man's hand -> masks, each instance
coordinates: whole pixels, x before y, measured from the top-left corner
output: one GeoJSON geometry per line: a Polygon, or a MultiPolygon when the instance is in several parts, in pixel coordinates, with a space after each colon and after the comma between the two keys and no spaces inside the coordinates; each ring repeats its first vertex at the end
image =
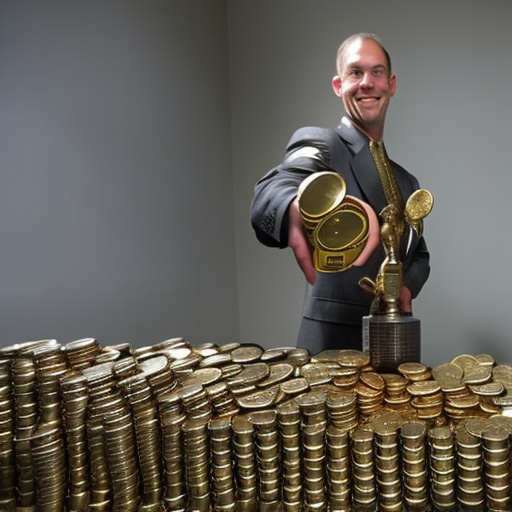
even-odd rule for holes
{"type": "Polygon", "coordinates": [[[288,245],[292,250],[298,264],[305,276],[307,281],[313,286],[316,281],[316,271],[313,263],[312,254],[312,248],[307,238],[298,206],[298,197],[291,204],[289,210],[289,218],[288,245]]]}
{"type": "Polygon", "coordinates": [[[380,244],[380,227],[377,215],[370,205],[352,196],[347,196],[360,205],[365,211],[368,217],[369,229],[368,239],[364,248],[353,264],[355,266],[363,266],[367,261],[374,251],[380,244]]]}
{"type": "MultiPolygon", "coordinates": [[[[298,205],[298,198],[296,198],[289,207],[289,222],[288,245],[292,250],[299,266],[304,274],[308,282],[312,285],[316,282],[316,271],[313,263],[312,252],[312,248],[307,237],[299,210],[298,205]]],[[[380,228],[377,216],[373,209],[366,203],[350,196],[352,200],[356,201],[365,211],[368,217],[369,227],[369,234],[367,242],[363,250],[354,263],[355,266],[363,266],[380,243],[380,228]]]]}
{"type": "Polygon", "coordinates": [[[398,303],[399,309],[405,313],[412,313],[412,294],[408,287],[402,286],[399,292],[398,303]]]}

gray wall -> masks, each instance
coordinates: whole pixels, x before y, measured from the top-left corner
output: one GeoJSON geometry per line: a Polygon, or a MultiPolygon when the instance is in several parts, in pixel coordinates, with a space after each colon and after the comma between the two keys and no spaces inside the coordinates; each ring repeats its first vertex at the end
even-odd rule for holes
{"type": "Polygon", "coordinates": [[[236,341],[239,337],[236,290],[231,169],[229,139],[229,107],[226,12],[224,2],[207,0],[157,1],[70,1],[0,2],[0,344],[4,345],[36,339],[54,338],[63,343],[84,337],[95,337],[103,344],[129,342],[135,345],[153,344],[171,337],[184,336],[194,343],[236,341]]]}
{"type": "Polygon", "coordinates": [[[510,62],[512,5],[509,0],[435,0],[423,3],[400,0],[349,2],[336,0],[200,0],[73,2],[49,0],[0,3],[0,317],[0,345],[48,337],[66,341],[92,335],[106,344],[127,341],[139,345],[183,335],[195,343],[254,342],[267,346],[294,345],[305,283],[289,250],[266,249],[255,240],[248,219],[253,183],[282,158],[286,141],[297,127],[308,124],[336,126],[343,111],[330,86],[336,48],[345,35],[361,30],[377,31],[392,52],[399,87],[390,109],[385,137],[390,155],[412,171],[435,196],[434,210],[425,222],[425,233],[432,255],[432,276],[413,308],[422,322],[423,360],[432,366],[461,353],[489,353],[500,360],[512,361],[508,266],[511,175],[509,153],[512,69],[510,62]]]}
{"type": "Polygon", "coordinates": [[[377,32],[391,51],[397,76],[397,93],[390,106],[385,138],[390,155],[414,173],[435,198],[434,210],[425,220],[425,234],[432,256],[432,274],[419,299],[414,304],[414,313],[422,322],[422,360],[432,365],[444,362],[461,353],[489,353],[499,360],[512,361],[509,257],[512,249],[510,234],[512,176],[510,161],[512,103],[509,99],[511,86],[512,4],[509,0],[461,0],[421,2],[402,0],[351,2],[329,0],[307,1],[242,1],[229,2],[233,166],[235,174],[238,279],[241,333],[243,340],[282,344],[294,344],[305,285],[290,250],[267,249],[254,240],[244,217],[255,180],[282,158],[286,142],[295,128],[310,124],[336,126],[342,113],[341,102],[333,95],[330,84],[337,45],[347,35],[362,30],[377,32]]]}

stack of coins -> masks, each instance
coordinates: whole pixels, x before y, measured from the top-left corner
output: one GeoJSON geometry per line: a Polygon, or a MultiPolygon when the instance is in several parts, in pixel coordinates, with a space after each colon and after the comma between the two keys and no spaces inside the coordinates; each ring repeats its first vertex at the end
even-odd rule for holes
{"type": "Polygon", "coordinates": [[[13,409],[14,405],[13,400],[11,370],[11,360],[10,353],[5,349],[0,349],[0,510],[4,510],[7,512],[14,512],[16,507],[15,483],[16,479],[14,444],[14,420],[13,409]]]}
{"type": "Polygon", "coordinates": [[[76,512],[87,512],[89,505],[89,458],[87,448],[86,422],[89,398],[87,379],[83,374],[71,372],[70,375],[64,376],[61,380],[61,384],[64,418],[64,430],[65,434],[69,476],[68,503],[69,510],[76,512]]]}
{"type": "Polygon", "coordinates": [[[183,425],[184,443],[183,448],[188,500],[188,510],[192,510],[200,512],[209,512],[210,508],[210,445],[208,433],[208,420],[203,418],[198,419],[187,419],[183,425]]]}
{"type": "Polygon", "coordinates": [[[401,478],[399,460],[399,429],[402,423],[401,417],[398,413],[392,412],[385,412],[372,419],[370,424],[374,432],[374,445],[375,465],[378,495],[378,501],[380,510],[387,512],[401,512],[403,504],[402,499],[401,478]]]}
{"type": "Polygon", "coordinates": [[[326,395],[324,391],[317,389],[318,390],[313,389],[313,390],[298,396],[294,399],[299,406],[301,414],[301,421],[303,426],[313,425],[321,425],[326,426],[328,421],[326,402],[326,395]]]}
{"type": "Polygon", "coordinates": [[[109,411],[109,398],[114,387],[114,380],[111,362],[92,366],[83,370],[83,374],[86,378],[90,401],[86,420],[87,444],[89,450],[90,470],[90,501],[89,506],[96,510],[103,511],[109,509],[111,504],[112,485],[109,473],[109,465],[105,434],[103,414],[109,411]]]}
{"type": "Polygon", "coordinates": [[[91,409],[87,419],[86,429],[87,431],[87,444],[89,452],[90,476],[90,484],[89,507],[96,511],[102,512],[107,511],[110,505],[111,484],[108,472],[108,460],[105,443],[104,429],[101,417],[93,413],[91,409]]]}
{"type": "Polygon", "coordinates": [[[213,506],[215,511],[234,511],[236,507],[234,489],[234,472],[233,462],[231,458],[231,422],[230,418],[216,418],[209,421],[209,429],[211,456],[212,488],[213,494],[213,506]]]}
{"type": "Polygon", "coordinates": [[[358,398],[358,408],[360,413],[363,418],[367,418],[384,408],[384,396],[385,382],[379,373],[367,371],[361,373],[357,384],[354,389],[358,398]]]}
{"type": "Polygon", "coordinates": [[[220,351],[219,356],[223,356],[227,355],[229,358],[226,363],[222,363],[219,367],[221,370],[223,379],[228,379],[236,375],[242,371],[243,367],[240,363],[233,363],[231,360],[231,356],[229,352],[224,352],[220,351]]]}
{"type": "Polygon", "coordinates": [[[397,372],[402,375],[410,382],[415,382],[427,380],[431,378],[432,376],[431,372],[427,366],[421,363],[417,362],[408,362],[402,363],[397,367],[397,372]]]}
{"type": "Polygon", "coordinates": [[[191,348],[182,347],[180,348],[170,349],[165,352],[170,361],[169,368],[177,379],[181,380],[191,375],[200,362],[201,360],[200,356],[192,352],[191,348]]]}
{"type": "Polygon", "coordinates": [[[173,389],[177,386],[177,381],[174,377],[170,369],[170,360],[164,355],[159,355],[146,359],[138,364],[139,371],[141,371],[147,378],[154,396],[158,398],[161,395],[173,389]]]}
{"type": "Polygon", "coordinates": [[[377,505],[376,479],[374,461],[374,453],[373,444],[374,438],[372,430],[363,427],[359,427],[350,433],[351,441],[351,451],[353,478],[353,505],[355,510],[360,511],[374,511],[377,505]]]}
{"type": "Polygon", "coordinates": [[[222,380],[211,384],[206,387],[206,391],[212,406],[213,410],[212,412],[215,417],[221,417],[225,416],[229,417],[238,414],[240,410],[236,402],[234,395],[232,394],[226,381],[222,380]]]}
{"type": "Polygon", "coordinates": [[[418,510],[428,510],[429,501],[428,496],[427,463],[426,437],[427,429],[425,421],[410,420],[403,423],[400,430],[401,448],[401,455],[403,487],[403,497],[406,509],[411,511],[418,510]]]}
{"type": "Polygon", "coordinates": [[[35,478],[37,483],[36,492],[36,501],[38,509],[50,512],[61,512],[66,495],[66,458],[64,442],[61,428],[57,425],[48,423],[40,425],[35,433],[31,436],[30,441],[35,478]]]}
{"type": "Polygon", "coordinates": [[[36,375],[34,363],[29,349],[20,349],[12,363],[12,380],[9,384],[12,388],[14,401],[15,419],[13,424],[16,442],[15,449],[17,484],[20,504],[25,507],[30,507],[36,503],[35,494],[36,490],[35,477],[29,438],[35,430],[38,422],[38,402],[36,394],[36,375]]]}
{"type": "Polygon", "coordinates": [[[278,416],[279,430],[281,442],[281,454],[282,476],[283,480],[282,487],[282,492],[283,504],[286,512],[300,512],[302,508],[302,462],[301,439],[301,420],[300,409],[297,403],[292,399],[277,406],[276,409],[278,416]]]}
{"type": "Polygon", "coordinates": [[[144,373],[141,372],[121,380],[117,383],[130,409],[132,418],[142,482],[142,492],[143,506],[149,509],[156,508],[163,496],[162,481],[162,463],[160,452],[162,440],[157,403],[153,395],[150,384],[144,373]]]}
{"type": "Polygon", "coordinates": [[[384,398],[383,398],[385,407],[389,409],[397,411],[404,415],[410,414],[411,408],[410,404],[411,400],[411,396],[407,391],[407,386],[409,382],[403,375],[390,373],[381,374],[381,376],[384,380],[385,384],[384,398]]]}
{"type": "Polygon", "coordinates": [[[275,409],[268,409],[249,413],[249,419],[253,426],[254,430],[254,440],[256,452],[258,483],[258,494],[260,502],[260,509],[262,512],[274,510],[279,502],[281,497],[280,488],[281,470],[280,457],[280,451],[277,416],[275,409]]]}
{"type": "Polygon", "coordinates": [[[357,368],[353,367],[341,367],[340,367],[333,376],[333,384],[337,387],[344,391],[348,391],[353,390],[359,380],[359,372],[357,368]]]}
{"type": "Polygon", "coordinates": [[[310,361],[310,355],[308,349],[295,348],[290,351],[286,353],[286,358],[283,360],[295,366],[296,368],[296,372],[295,376],[300,376],[300,367],[310,361]]]}
{"type": "Polygon", "coordinates": [[[136,512],[139,508],[140,503],[139,490],[139,474],[137,460],[136,445],[131,415],[122,397],[114,394],[108,402],[109,411],[103,414],[103,423],[109,472],[112,483],[112,500],[111,511],[116,512],[136,512]]]}
{"type": "Polygon", "coordinates": [[[340,429],[349,431],[357,427],[359,423],[359,414],[357,404],[357,397],[356,393],[352,391],[348,392],[342,391],[330,390],[326,393],[326,404],[330,423],[340,428],[340,429]]]}
{"type": "Polygon", "coordinates": [[[484,484],[482,476],[482,452],[481,439],[468,431],[466,425],[462,424],[455,432],[455,438],[457,457],[457,497],[458,503],[462,506],[472,510],[483,510],[485,502],[484,484]]]}
{"type": "Polygon", "coordinates": [[[168,396],[169,400],[162,399],[160,403],[162,434],[162,454],[165,492],[164,493],[164,503],[167,508],[172,511],[177,510],[184,510],[186,505],[186,499],[185,474],[183,462],[183,453],[182,448],[183,442],[182,425],[186,421],[186,417],[181,408],[181,401],[178,394],[171,392],[168,396]],[[173,401],[171,397],[178,397],[178,400],[173,401]]]}
{"type": "Polygon", "coordinates": [[[304,498],[306,509],[322,511],[327,509],[327,498],[325,493],[327,484],[325,470],[326,448],[325,443],[326,425],[325,421],[314,424],[305,424],[302,429],[303,478],[304,488],[304,498]]]}
{"type": "Polygon", "coordinates": [[[495,399],[498,399],[504,393],[505,389],[501,382],[490,382],[482,384],[477,384],[469,385],[469,388],[472,393],[480,397],[480,401],[479,406],[483,413],[488,414],[501,414],[501,409],[495,404],[495,399]]]}
{"type": "Polygon", "coordinates": [[[480,409],[480,400],[478,396],[473,394],[464,380],[464,367],[474,364],[473,358],[461,356],[452,360],[452,362],[440,365],[432,370],[432,374],[434,378],[439,384],[444,395],[444,400],[443,413],[449,421],[457,422],[471,416],[479,415],[480,409]]]}
{"type": "Polygon", "coordinates": [[[510,456],[509,452],[510,442],[510,431],[503,425],[496,423],[489,423],[482,431],[481,435],[482,441],[486,497],[486,503],[489,510],[510,510],[512,502],[510,492],[511,488],[510,483],[510,456]]]}
{"type": "Polygon", "coordinates": [[[441,510],[451,510],[456,504],[455,479],[455,459],[454,442],[452,432],[448,426],[442,426],[430,429],[428,433],[429,449],[429,455],[431,482],[431,499],[434,506],[441,510]]]}
{"type": "Polygon", "coordinates": [[[349,430],[340,428],[331,423],[327,428],[326,433],[327,465],[327,475],[328,483],[327,487],[329,500],[329,509],[333,512],[347,512],[351,509],[350,500],[351,487],[350,458],[350,445],[349,430]]]}
{"type": "Polygon", "coordinates": [[[407,388],[408,393],[412,396],[411,404],[417,413],[417,417],[419,420],[434,421],[441,416],[443,412],[444,398],[441,388],[437,381],[433,380],[427,380],[414,382],[408,385],[407,388]]]}
{"type": "Polygon", "coordinates": [[[512,365],[502,363],[500,364],[496,364],[492,369],[492,376],[493,382],[497,382],[501,383],[504,389],[503,394],[493,399],[494,404],[501,408],[506,408],[508,411],[510,416],[512,416],[512,365]]]}
{"type": "Polygon", "coordinates": [[[236,494],[237,511],[244,512],[251,512],[257,509],[257,491],[256,458],[255,447],[253,441],[253,427],[247,416],[241,415],[233,417],[232,424],[233,452],[235,467],[236,494]]]}
{"type": "Polygon", "coordinates": [[[121,380],[136,374],[139,373],[137,359],[131,355],[128,355],[118,360],[113,362],[112,370],[117,380],[121,380]]]}
{"type": "Polygon", "coordinates": [[[192,383],[179,388],[178,391],[181,397],[185,413],[189,419],[202,419],[207,420],[211,418],[213,414],[211,402],[203,385],[198,383],[192,383]]]}
{"type": "Polygon", "coordinates": [[[60,386],[60,378],[68,371],[66,358],[61,346],[57,343],[48,343],[31,350],[34,362],[39,410],[39,415],[38,422],[42,424],[60,424],[62,417],[60,386]]]}
{"type": "Polygon", "coordinates": [[[96,339],[92,338],[85,338],[79,340],[73,341],[66,344],[64,348],[69,367],[78,371],[93,365],[96,361],[96,359],[101,350],[100,345],[96,339]]]}

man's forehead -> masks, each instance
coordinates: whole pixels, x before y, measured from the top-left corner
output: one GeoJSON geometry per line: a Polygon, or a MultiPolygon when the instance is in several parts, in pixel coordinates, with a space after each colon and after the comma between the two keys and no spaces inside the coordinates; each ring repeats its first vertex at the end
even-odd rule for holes
{"type": "Polygon", "coordinates": [[[370,39],[358,39],[346,47],[343,57],[344,67],[357,65],[364,62],[369,63],[371,67],[382,66],[387,67],[387,61],[384,52],[378,43],[370,39]]]}

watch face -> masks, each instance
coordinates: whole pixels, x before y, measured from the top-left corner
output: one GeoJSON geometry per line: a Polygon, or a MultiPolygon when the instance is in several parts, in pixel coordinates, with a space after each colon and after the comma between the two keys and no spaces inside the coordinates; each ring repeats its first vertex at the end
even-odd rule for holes
{"type": "Polygon", "coordinates": [[[299,190],[299,207],[302,217],[307,221],[319,221],[326,215],[341,204],[346,194],[346,185],[344,180],[338,173],[327,171],[313,174],[303,181],[299,190]]]}

